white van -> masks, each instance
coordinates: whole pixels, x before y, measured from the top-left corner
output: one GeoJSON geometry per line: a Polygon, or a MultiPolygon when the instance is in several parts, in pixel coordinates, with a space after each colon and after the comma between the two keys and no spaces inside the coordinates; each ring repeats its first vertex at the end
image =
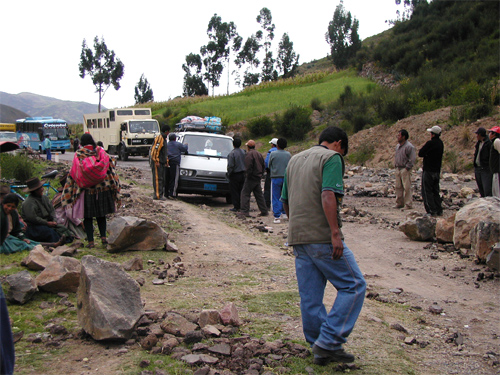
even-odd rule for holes
{"type": "Polygon", "coordinates": [[[180,174],[177,193],[192,194],[197,194],[226,197],[226,202],[231,203],[231,198],[229,186],[229,181],[226,176],[227,170],[227,157],[229,153],[233,148],[232,142],[233,138],[225,135],[206,132],[188,131],[175,132],[177,136],[177,141],[188,145],[188,154],[181,156],[180,170],[180,174]]]}

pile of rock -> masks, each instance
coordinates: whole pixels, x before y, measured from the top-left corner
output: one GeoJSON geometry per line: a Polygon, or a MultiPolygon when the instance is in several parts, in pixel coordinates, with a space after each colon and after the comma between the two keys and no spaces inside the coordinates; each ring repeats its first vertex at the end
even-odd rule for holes
{"type": "MultiPolygon", "coordinates": [[[[220,370],[228,370],[234,373],[259,374],[265,367],[274,369],[274,372],[284,373],[291,371],[283,367],[283,359],[294,357],[305,358],[310,355],[310,350],[304,346],[285,340],[267,341],[263,339],[252,338],[247,335],[236,336],[240,322],[237,310],[233,303],[229,303],[220,310],[204,310],[197,315],[183,316],[174,312],[167,312],[160,317],[154,312],[146,312],[145,318],[140,321],[137,331],[141,347],[155,354],[167,354],[196,368],[193,374],[215,374],[220,370]]],[[[144,361],[141,365],[145,367],[150,365],[149,361],[144,361]]],[[[150,372],[142,371],[144,375],[150,372]]]]}

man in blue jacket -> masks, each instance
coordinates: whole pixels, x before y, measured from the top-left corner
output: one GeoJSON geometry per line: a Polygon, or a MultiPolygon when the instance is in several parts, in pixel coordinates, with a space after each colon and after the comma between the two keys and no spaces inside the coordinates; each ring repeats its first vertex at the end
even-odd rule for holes
{"type": "Polygon", "coordinates": [[[167,179],[168,183],[165,184],[166,188],[165,195],[169,199],[174,199],[177,195],[177,190],[179,177],[181,157],[182,154],[187,154],[188,150],[188,145],[183,144],[177,141],[177,136],[173,133],[168,135],[169,140],[167,149],[168,159],[168,166],[167,179]]]}

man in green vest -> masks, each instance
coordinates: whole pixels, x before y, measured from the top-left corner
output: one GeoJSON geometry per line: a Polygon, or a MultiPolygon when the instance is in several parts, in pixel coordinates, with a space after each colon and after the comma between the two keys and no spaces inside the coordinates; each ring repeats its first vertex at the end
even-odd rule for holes
{"type": "Polygon", "coordinates": [[[366,283],[351,251],[344,242],[341,230],[340,207],[344,193],[343,175],[344,171],[343,156],[348,152],[348,138],[346,133],[338,127],[330,126],[323,131],[319,138],[319,144],[292,157],[287,167],[281,198],[289,221],[288,244],[294,248],[296,272],[301,303],[303,330],[306,340],[312,347],[315,364],[325,365],[331,362],[354,362],[354,356],[342,348],[353,328],[363,305],[366,288],[366,283]],[[337,290],[337,296],[332,308],[328,313],[323,302],[324,291],[328,280],[337,290]]]}

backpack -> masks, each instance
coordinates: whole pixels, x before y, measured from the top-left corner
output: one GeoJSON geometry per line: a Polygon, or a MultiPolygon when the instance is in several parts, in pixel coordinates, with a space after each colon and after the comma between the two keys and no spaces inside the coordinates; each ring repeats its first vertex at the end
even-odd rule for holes
{"type": "Polygon", "coordinates": [[[96,185],[104,181],[106,177],[109,166],[109,156],[103,148],[96,147],[97,156],[90,156],[82,159],[78,158],[76,153],[72,166],[70,174],[80,188],[88,188],[96,185]]]}

